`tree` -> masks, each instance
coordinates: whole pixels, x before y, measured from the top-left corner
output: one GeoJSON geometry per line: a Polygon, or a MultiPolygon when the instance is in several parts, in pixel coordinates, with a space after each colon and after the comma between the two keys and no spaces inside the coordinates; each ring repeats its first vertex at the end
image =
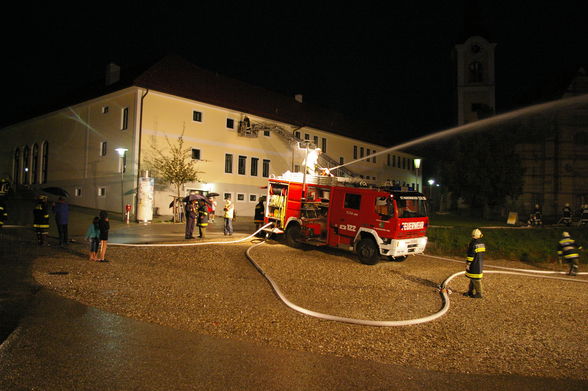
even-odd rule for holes
{"type": "Polygon", "coordinates": [[[523,181],[522,177],[523,171],[519,157],[515,152],[516,137],[508,129],[502,131],[484,132],[459,137],[453,140],[450,149],[445,155],[441,172],[443,182],[456,199],[460,197],[471,207],[475,209],[493,208],[505,205],[507,198],[515,199],[521,194],[523,181]]]}
{"type": "Polygon", "coordinates": [[[162,150],[154,143],[151,144],[151,149],[153,156],[147,160],[148,165],[154,170],[163,183],[174,186],[176,190],[176,195],[179,199],[181,188],[186,182],[199,182],[198,174],[202,172],[197,170],[196,163],[192,158],[191,153],[191,148],[185,148],[183,139],[184,131],[178,138],[176,143],[172,143],[166,136],[166,141],[170,150],[162,150]]]}

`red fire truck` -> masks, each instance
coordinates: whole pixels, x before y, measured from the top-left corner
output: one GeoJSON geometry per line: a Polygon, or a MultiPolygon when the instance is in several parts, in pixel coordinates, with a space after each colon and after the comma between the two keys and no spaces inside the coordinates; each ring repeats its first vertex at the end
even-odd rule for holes
{"type": "Polygon", "coordinates": [[[427,241],[426,233],[428,225],[428,219],[426,211],[426,197],[421,193],[385,187],[368,187],[345,182],[346,178],[310,176],[311,183],[289,179],[269,179],[265,219],[266,223],[275,223],[268,230],[276,234],[284,234],[287,243],[291,246],[299,248],[305,244],[319,246],[328,246],[340,248],[355,252],[362,263],[372,265],[377,263],[382,255],[396,261],[403,261],[411,254],[424,253],[427,241]]]}

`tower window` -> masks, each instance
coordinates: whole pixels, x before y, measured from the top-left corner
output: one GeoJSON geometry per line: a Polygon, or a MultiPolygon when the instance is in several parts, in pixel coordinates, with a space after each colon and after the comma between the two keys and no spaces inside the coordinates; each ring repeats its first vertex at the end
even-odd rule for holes
{"type": "Polygon", "coordinates": [[[469,82],[472,83],[482,82],[483,80],[483,71],[482,73],[483,68],[481,63],[477,61],[473,61],[475,62],[470,63],[468,68],[469,70],[469,82]]]}

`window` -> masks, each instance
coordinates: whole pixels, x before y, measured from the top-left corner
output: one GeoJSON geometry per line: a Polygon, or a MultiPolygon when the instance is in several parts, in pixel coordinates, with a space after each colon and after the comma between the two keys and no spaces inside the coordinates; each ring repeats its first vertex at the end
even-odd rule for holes
{"type": "Polygon", "coordinates": [[[321,149],[323,153],[326,153],[327,151],[327,139],[323,137],[322,140],[321,149]]]}
{"type": "Polygon", "coordinates": [[[225,200],[229,199],[227,200],[232,200],[233,198],[232,193],[230,192],[227,192],[223,193],[223,199],[225,200]]]}
{"type": "Polygon", "coordinates": [[[394,155],[392,155],[392,167],[396,167],[396,156],[394,155]]]}
{"type": "Polygon", "coordinates": [[[100,143],[100,151],[99,156],[106,156],[107,152],[107,143],[108,142],[104,141],[100,143]]]}
{"type": "Polygon", "coordinates": [[[294,172],[301,172],[301,170],[300,165],[294,165],[294,172]]]}
{"type": "Polygon", "coordinates": [[[109,107],[107,106],[103,106],[101,110],[103,115],[104,114],[105,114],[109,112],[109,107]]]}
{"type": "Polygon", "coordinates": [[[31,173],[31,179],[33,184],[37,184],[38,182],[38,176],[39,154],[39,149],[37,144],[36,142],[33,146],[32,152],[31,173]]]}
{"type": "Polygon", "coordinates": [[[264,136],[269,137],[270,137],[270,131],[266,130],[263,131],[264,136]]]}
{"type": "Polygon", "coordinates": [[[364,156],[364,147],[360,147],[360,158],[363,158],[364,156]]]}
{"type": "Polygon", "coordinates": [[[257,195],[255,194],[249,194],[249,202],[257,202],[257,195]]]}
{"type": "Polygon", "coordinates": [[[296,138],[300,140],[301,138],[301,133],[299,131],[295,131],[294,135],[295,135],[296,138]]]}
{"type": "Polygon", "coordinates": [[[344,164],[344,157],[340,157],[339,159],[339,163],[340,165],[344,164]]]}
{"type": "Polygon", "coordinates": [[[482,82],[483,78],[482,68],[482,64],[477,61],[473,61],[475,62],[470,63],[468,67],[469,69],[469,82],[472,83],[482,82]]]}
{"type": "Polygon", "coordinates": [[[29,145],[25,145],[23,149],[23,161],[22,165],[23,173],[23,183],[28,185],[29,181],[29,168],[30,150],[28,146],[29,145]]]}
{"type": "Polygon", "coordinates": [[[246,156],[241,156],[241,154],[238,158],[238,174],[241,175],[245,175],[246,169],[246,156]]]}
{"type": "Polygon", "coordinates": [[[348,193],[346,194],[345,195],[344,204],[344,208],[353,209],[359,210],[360,208],[361,199],[361,195],[357,194],[352,194],[348,193]]]}
{"type": "Polygon", "coordinates": [[[305,132],[304,139],[306,140],[310,140],[310,135],[306,133],[305,132]]]}
{"type": "Polygon", "coordinates": [[[42,165],[41,172],[42,176],[41,183],[47,183],[48,177],[48,154],[49,150],[48,143],[46,140],[42,145],[42,165]]]}
{"type": "Polygon", "coordinates": [[[239,202],[244,202],[245,200],[245,194],[243,193],[237,193],[237,196],[236,201],[239,202]]]}
{"type": "Polygon", "coordinates": [[[16,184],[20,183],[20,150],[18,147],[15,151],[14,156],[14,180],[16,184]]]}
{"type": "Polygon", "coordinates": [[[82,189],[80,188],[75,188],[74,193],[74,194],[76,197],[80,197],[82,193],[82,189]]]}
{"type": "Polygon", "coordinates": [[[319,137],[317,136],[313,136],[313,142],[315,145],[315,147],[318,147],[319,137]]]}
{"type": "Polygon", "coordinates": [[[251,176],[257,176],[258,174],[258,163],[259,159],[254,157],[252,157],[251,160],[251,168],[250,170],[251,176]]]}
{"type": "Polygon", "coordinates": [[[121,118],[121,130],[127,130],[128,128],[128,121],[129,111],[128,107],[126,107],[122,109],[121,118]]]}
{"type": "Polygon", "coordinates": [[[353,149],[353,158],[356,159],[357,159],[358,155],[358,150],[357,146],[354,146],[353,149]]]}
{"type": "Polygon", "coordinates": [[[226,121],[226,127],[229,129],[234,129],[234,119],[230,118],[227,118],[226,121]]]}
{"type": "Polygon", "coordinates": [[[391,165],[391,155],[389,154],[387,154],[387,166],[390,167],[391,165]]]}
{"type": "Polygon", "coordinates": [[[200,160],[201,158],[200,150],[195,148],[192,148],[192,159],[195,160],[200,160]]]}
{"type": "Polygon", "coordinates": [[[270,160],[264,159],[263,158],[262,176],[265,177],[269,177],[270,165],[270,160]]]}
{"type": "MultiPolygon", "coordinates": [[[[369,148],[367,148],[366,151],[366,156],[369,156],[371,155],[371,152],[369,148]]],[[[370,161],[370,158],[369,157],[365,160],[368,162],[370,161]]]]}
{"type": "MultiPolygon", "coordinates": [[[[377,156],[372,156],[372,162],[375,163],[376,163],[376,157],[377,156]]],[[[375,155],[376,153],[376,151],[374,150],[371,152],[375,155]]]]}
{"type": "Polygon", "coordinates": [[[98,190],[98,195],[99,197],[103,197],[106,196],[106,188],[104,187],[99,187],[98,190]]]}
{"type": "Polygon", "coordinates": [[[233,171],[233,155],[231,154],[225,154],[225,173],[232,173],[233,171]]]}
{"type": "Polygon", "coordinates": [[[193,121],[198,122],[202,122],[202,112],[194,110],[193,113],[193,121]]]}
{"type": "Polygon", "coordinates": [[[402,168],[405,169],[406,169],[406,158],[403,157],[402,160],[402,168]]]}

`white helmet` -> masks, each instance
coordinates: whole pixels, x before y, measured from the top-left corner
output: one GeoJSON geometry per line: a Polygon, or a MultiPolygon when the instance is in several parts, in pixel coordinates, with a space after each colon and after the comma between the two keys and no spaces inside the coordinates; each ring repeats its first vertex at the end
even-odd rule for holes
{"type": "Polygon", "coordinates": [[[472,235],[473,238],[478,239],[482,237],[483,235],[481,231],[477,228],[473,230],[471,235],[472,235]]]}

